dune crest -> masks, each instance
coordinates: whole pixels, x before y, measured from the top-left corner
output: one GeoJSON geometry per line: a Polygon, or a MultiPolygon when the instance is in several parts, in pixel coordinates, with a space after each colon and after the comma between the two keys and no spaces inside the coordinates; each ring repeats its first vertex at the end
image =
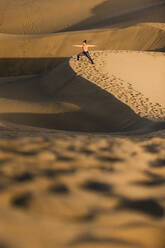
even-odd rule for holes
{"type": "MultiPolygon", "coordinates": [[[[46,1],[42,0],[28,1],[15,0],[14,2],[10,0],[1,0],[0,17],[0,33],[21,34],[36,34],[53,33],[58,31],[67,30],[76,30],[93,28],[97,28],[101,24],[102,28],[106,26],[109,22],[109,25],[119,23],[120,25],[123,21],[123,19],[128,19],[133,12],[137,17],[138,22],[142,22],[141,18],[143,19],[145,15],[140,13],[147,10],[158,7],[159,9],[159,14],[160,15],[156,14],[160,19],[163,15],[163,11],[161,11],[161,7],[164,7],[164,0],[139,0],[135,0],[133,1],[129,0],[125,0],[122,2],[118,0],[117,1],[97,0],[92,1],[86,0],[83,1],[83,7],[81,0],[72,0],[72,4],[69,0],[52,0],[46,1]]],[[[150,16],[154,21],[154,16],[150,15],[150,16]]]]}
{"type": "MultiPolygon", "coordinates": [[[[37,76],[25,77],[19,77],[13,81],[4,82],[0,84],[1,90],[0,95],[1,99],[0,114],[2,120],[8,121],[14,123],[37,127],[75,131],[100,132],[125,132],[142,133],[154,131],[165,128],[164,122],[154,124],[154,121],[163,121],[165,118],[165,110],[164,105],[161,105],[162,95],[154,91],[157,101],[155,104],[150,97],[141,90],[141,86],[138,76],[141,72],[139,67],[139,73],[133,75],[132,81],[127,80],[122,78],[121,74],[114,70],[115,62],[113,63],[114,58],[119,58],[123,72],[127,74],[127,67],[122,66],[121,55],[124,59],[131,58],[130,63],[137,62],[136,58],[142,59],[150,58],[151,53],[136,52],[102,51],[95,51],[90,53],[94,60],[96,65],[91,65],[87,59],[83,58],[78,62],[75,57],[59,65],[54,69],[37,76]],[[111,61],[113,64],[112,69],[111,67],[111,61]],[[133,82],[137,79],[136,84],[133,82]]],[[[157,79],[156,85],[160,88],[160,92],[163,92],[162,77],[157,79]]],[[[152,56],[160,59],[165,57],[152,52],[152,56]]],[[[142,65],[144,71],[148,68],[146,63],[142,65]]],[[[146,80],[146,89],[148,80],[146,80]]],[[[164,67],[162,65],[162,73],[164,67]]]]}
{"type": "Polygon", "coordinates": [[[83,77],[96,84],[100,87],[108,92],[113,94],[118,99],[122,102],[128,105],[132,109],[139,115],[146,118],[154,120],[164,120],[165,116],[164,89],[164,72],[165,58],[163,54],[142,52],[122,51],[100,51],[92,53],[92,56],[95,58],[96,66],[94,67],[89,66],[85,60],[78,64],[78,66],[75,59],[75,63],[71,60],[70,64],[77,74],[83,77]],[[150,78],[142,78],[145,80],[143,82],[140,76],[146,72],[146,77],[150,75],[150,78]],[[157,69],[150,68],[150,65],[155,65],[156,62],[157,69]],[[152,80],[156,80],[152,84],[152,80]],[[136,67],[141,64],[141,67],[136,67]],[[154,86],[157,89],[153,89],[154,86]],[[151,70],[149,75],[149,70],[151,70]],[[154,99],[156,99],[154,103],[154,99]],[[148,62],[149,60],[150,64],[148,62]]]}

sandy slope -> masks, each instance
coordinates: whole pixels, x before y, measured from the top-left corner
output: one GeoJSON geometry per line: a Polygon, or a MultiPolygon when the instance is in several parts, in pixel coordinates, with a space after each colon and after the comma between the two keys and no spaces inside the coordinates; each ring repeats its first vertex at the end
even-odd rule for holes
{"type": "Polygon", "coordinates": [[[0,248],[64,248],[122,248],[126,247],[137,248],[165,248],[165,217],[165,141],[164,63],[165,38],[165,1],[151,0],[84,0],[83,9],[81,0],[0,0],[0,149],[0,248]],[[78,62],[75,55],[78,51],[72,44],[79,44],[84,38],[97,46],[96,51],[90,51],[95,63],[93,67],[85,57],[78,62]]]}
{"type": "Polygon", "coordinates": [[[10,2],[2,1],[1,6],[2,13],[1,18],[5,15],[7,16],[7,21],[1,21],[1,27],[7,28],[7,25],[14,25],[13,31],[7,30],[1,30],[0,37],[0,76],[30,74],[39,73],[54,67],[60,62],[64,61],[65,58],[71,56],[80,50],[71,46],[74,44],[79,44],[85,38],[91,43],[97,45],[97,50],[113,49],[136,50],[158,50],[163,51],[165,42],[165,32],[162,28],[164,20],[165,4],[159,4],[159,1],[142,1],[134,1],[126,0],[119,4],[117,1],[105,1],[103,5],[99,5],[96,1],[88,1],[85,5],[88,10],[88,16],[81,15],[85,23],[81,23],[77,16],[81,16],[79,11],[83,11],[79,4],[71,4],[67,1],[65,12],[65,19],[58,11],[58,15],[54,14],[54,8],[58,9],[58,4],[62,5],[62,1],[50,1],[33,2],[23,1],[10,2]],[[76,16],[77,24],[71,23],[70,29],[77,30],[81,29],[83,31],[67,31],[59,33],[54,33],[56,31],[56,23],[60,25],[60,20],[56,22],[52,20],[50,11],[45,11],[44,3],[50,5],[53,12],[53,18],[57,20],[59,18],[66,23],[69,23],[67,15],[69,8],[74,8],[79,10],[77,15],[70,15],[69,13],[69,18],[76,16]],[[26,7],[30,8],[30,17],[26,18],[25,21],[30,18],[31,22],[35,16],[34,23],[44,30],[35,33],[28,31],[32,26],[31,24],[27,25],[22,24],[24,23],[18,11],[22,12],[22,17],[25,17],[26,7]],[[145,8],[144,12],[140,11],[135,15],[134,11],[131,17],[127,13],[122,15],[122,19],[120,20],[121,11],[131,11],[135,9],[145,8]],[[93,16],[94,20],[89,18],[91,9],[97,4],[99,9],[93,16]],[[16,13],[20,18],[13,17],[9,15],[10,9],[16,13]],[[107,18],[113,15],[116,15],[116,21],[108,21],[107,18]],[[53,25],[54,31],[50,28],[46,29],[44,25],[49,25],[53,25]],[[45,21],[42,11],[50,19],[45,21]],[[40,8],[37,12],[35,7],[40,2],[40,8]],[[19,34],[20,27],[26,35],[19,34]],[[154,8],[146,8],[146,6],[153,4],[154,8]],[[99,18],[105,18],[103,24],[99,18]],[[41,19],[42,23],[37,24],[37,21],[41,19]],[[101,27],[97,22],[102,23],[101,27]],[[113,13],[108,13],[110,9],[113,13]],[[5,11],[3,6],[6,6],[5,11]]]}
{"type": "MultiPolygon", "coordinates": [[[[142,10],[151,6],[156,6],[164,2],[164,0],[139,0],[130,1],[132,0],[115,1],[95,0],[94,1],[88,0],[80,1],[82,0],[72,0],[72,2],[67,0],[51,0],[47,1],[41,0],[32,1],[23,0],[25,1],[19,0],[14,1],[8,0],[1,0],[0,13],[0,33],[15,33],[19,34],[46,33],[54,32],[75,26],[78,31],[81,26],[85,29],[91,25],[97,27],[99,23],[103,22],[103,26],[107,25],[107,20],[114,17],[130,13],[134,11],[142,10]]],[[[161,18],[161,12],[158,16],[161,18]]],[[[162,14],[163,17],[163,11],[162,14]]]]}
{"type": "Polygon", "coordinates": [[[4,34],[0,35],[0,76],[8,76],[37,73],[53,68],[67,57],[69,57],[79,52],[79,50],[71,45],[75,44],[79,44],[84,37],[92,44],[96,44],[96,50],[113,50],[111,49],[119,50],[163,50],[165,42],[165,34],[164,30],[160,29],[158,25],[152,26],[147,23],[121,29],[107,29],[86,31],[74,32],[66,32],[57,34],[25,36],[9,35],[4,34]]]}
{"type": "MultiPolygon", "coordinates": [[[[95,66],[88,67],[86,63],[82,63],[77,65],[76,59],[74,63],[73,60],[70,61],[71,67],[75,70],[77,74],[82,76],[93,83],[97,85],[108,92],[113,94],[117,99],[126,104],[139,115],[146,118],[156,120],[164,119],[165,115],[164,88],[164,68],[165,62],[163,53],[134,52],[128,51],[101,51],[99,52],[95,52],[92,54],[95,59],[95,66]],[[142,79],[142,74],[144,76],[142,79]]],[[[123,112],[123,109],[119,115],[120,117],[123,112]]],[[[110,104],[109,111],[112,105],[110,104]]],[[[113,113],[112,116],[116,116],[113,113]]],[[[125,118],[128,119],[128,116],[125,118]]]]}
{"type": "Polygon", "coordinates": [[[135,53],[130,53],[112,53],[108,56],[105,67],[103,69],[104,73],[108,73],[116,75],[116,77],[122,78],[124,82],[132,82],[136,90],[142,92],[146,97],[150,98],[150,101],[154,103],[158,103],[165,107],[165,97],[164,99],[165,86],[164,81],[165,83],[165,58],[164,54],[151,53],[147,54],[135,53]]]}
{"type": "Polygon", "coordinates": [[[73,0],[72,4],[71,1],[65,0],[57,1],[59,0],[52,0],[46,1],[42,0],[32,1],[24,1],[18,0],[14,1],[8,0],[1,0],[1,24],[0,33],[19,33],[23,34],[28,33],[46,33],[53,32],[57,31],[84,19],[85,19],[91,15],[91,9],[104,1],[100,0],[91,1],[85,0],[83,8],[81,8],[81,0],[73,0]]]}
{"type": "MultiPolygon", "coordinates": [[[[148,69],[148,65],[146,61],[146,57],[150,59],[151,54],[143,53],[120,52],[116,53],[106,51],[104,52],[97,52],[91,53],[95,61],[95,65],[91,65],[84,57],[79,63],[76,58],[59,65],[55,69],[38,76],[26,77],[22,77],[10,82],[1,82],[0,89],[0,111],[1,119],[7,120],[16,123],[34,126],[75,131],[100,131],[104,132],[121,131],[139,131],[146,130],[151,131],[148,126],[156,125],[149,120],[163,120],[165,117],[165,107],[162,103],[162,95],[155,91],[152,92],[152,96],[148,99],[150,91],[146,89],[147,93],[141,89],[141,82],[134,72],[134,78],[126,79],[122,77],[118,71],[114,71],[115,61],[109,71],[109,57],[111,62],[113,62],[113,57],[120,59],[123,71],[127,76],[127,66],[124,72],[124,64],[120,58],[121,56],[126,59],[130,57],[132,63],[137,62],[136,58],[139,56],[140,59],[145,61],[145,65],[142,66],[143,70],[138,69],[140,73],[148,69]],[[155,96],[156,102],[152,101],[155,96]],[[128,84],[122,83],[122,80],[128,84]],[[109,76],[106,68],[108,68],[109,76]]],[[[162,77],[157,77],[156,85],[163,93],[162,77]]],[[[164,56],[154,53],[153,54],[156,58],[161,60],[164,56]]],[[[151,70],[150,76],[152,79],[155,75],[155,71],[151,70]]],[[[159,71],[163,76],[164,68],[162,64],[162,72],[159,65],[159,71]]],[[[154,127],[151,128],[154,132],[154,127]]]]}

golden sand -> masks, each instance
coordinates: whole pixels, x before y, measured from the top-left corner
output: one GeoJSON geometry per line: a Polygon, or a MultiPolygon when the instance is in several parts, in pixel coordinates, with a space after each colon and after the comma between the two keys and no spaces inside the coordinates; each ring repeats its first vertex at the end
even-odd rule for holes
{"type": "Polygon", "coordinates": [[[165,242],[165,103],[164,99],[165,85],[165,54],[165,1],[147,0],[103,0],[85,1],[75,0],[14,0],[0,0],[0,194],[0,248],[62,248],[66,247],[71,248],[165,248],[165,242]],[[85,39],[96,47],[89,51],[96,64],[92,65],[84,56],[78,62],[75,55],[80,49],[72,46],[85,39]]]}

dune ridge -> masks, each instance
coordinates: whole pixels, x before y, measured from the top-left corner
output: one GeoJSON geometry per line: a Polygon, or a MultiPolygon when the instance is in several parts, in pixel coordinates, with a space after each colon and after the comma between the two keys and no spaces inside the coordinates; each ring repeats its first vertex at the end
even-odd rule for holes
{"type": "MultiPolygon", "coordinates": [[[[65,130],[77,131],[120,132],[132,132],[136,133],[156,131],[165,127],[164,121],[165,117],[165,108],[160,101],[154,103],[151,98],[150,100],[147,94],[144,94],[134,87],[132,82],[125,83],[127,80],[120,78],[120,74],[113,72],[113,55],[120,58],[121,54],[126,57],[133,56],[132,65],[136,60],[137,55],[143,60],[147,55],[150,62],[150,55],[160,59],[165,57],[158,53],[115,51],[96,51],[91,54],[95,61],[95,65],[90,65],[89,61],[84,58],[78,63],[75,57],[59,65],[54,69],[37,76],[23,77],[11,82],[6,82],[0,85],[1,89],[1,104],[0,111],[1,119],[7,121],[26,125],[65,130]],[[110,70],[112,62],[112,73],[108,74],[106,70],[107,60],[110,56],[110,70]]],[[[159,82],[160,92],[163,92],[163,85],[159,82]]],[[[154,93],[159,101],[158,94],[154,93]]]]}
{"type": "Polygon", "coordinates": [[[50,0],[46,2],[42,0],[32,1],[25,1],[23,2],[19,0],[12,2],[9,0],[1,0],[1,6],[0,33],[26,34],[43,33],[51,33],[70,28],[74,25],[79,29],[83,25],[83,28],[89,27],[90,25],[94,26],[98,26],[102,21],[105,26],[108,18],[119,17],[124,14],[128,14],[134,11],[139,11],[147,9],[151,7],[156,7],[165,4],[164,0],[159,0],[155,2],[155,0],[150,0],[140,1],[136,0],[132,1],[128,0],[123,1],[123,3],[119,2],[99,0],[91,1],[85,0],[82,9],[80,0],[73,0],[72,4],[70,4],[70,1],[64,0],[59,1],[57,0],[50,0]],[[64,10],[65,19],[61,14],[64,10]],[[82,24],[85,19],[85,24],[86,25],[82,24]],[[65,12],[63,6],[65,6],[65,12]]]}
{"type": "Polygon", "coordinates": [[[0,38],[0,76],[12,76],[29,74],[34,74],[46,71],[65,61],[65,59],[80,51],[78,49],[73,47],[72,44],[79,44],[83,36],[86,37],[90,44],[96,44],[96,50],[137,50],[142,51],[146,50],[157,51],[163,51],[165,42],[165,32],[155,25],[154,27],[145,23],[139,25],[118,30],[107,29],[87,31],[73,32],[66,32],[58,34],[40,35],[28,35],[24,36],[3,34],[0,38]]]}
{"type": "Polygon", "coordinates": [[[110,51],[100,51],[92,53],[92,55],[95,59],[96,63],[96,67],[91,67],[90,71],[88,64],[83,62],[83,63],[77,65],[76,60],[70,62],[71,67],[75,70],[77,74],[82,76],[94,83],[98,85],[103,89],[111,93],[123,102],[127,104],[138,114],[142,117],[146,117],[153,120],[164,120],[165,116],[165,104],[163,96],[164,88],[163,82],[165,78],[164,71],[165,59],[164,54],[160,53],[132,51],[119,51],[114,50],[110,51]],[[144,77],[142,82],[142,77],[140,77],[141,72],[144,77]],[[152,91],[150,88],[151,84],[153,89],[152,91]],[[145,78],[145,72],[147,69],[146,76],[145,78]],[[153,67],[156,67],[154,72],[153,67]],[[144,71],[141,71],[143,67],[144,71]],[[148,75],[151,78],[147,78],[148,75]],[[135,80],[137,80],[137,84],[136,84],[135,80]],[[152,97],[147,97],[150,95],[152,97]]]}

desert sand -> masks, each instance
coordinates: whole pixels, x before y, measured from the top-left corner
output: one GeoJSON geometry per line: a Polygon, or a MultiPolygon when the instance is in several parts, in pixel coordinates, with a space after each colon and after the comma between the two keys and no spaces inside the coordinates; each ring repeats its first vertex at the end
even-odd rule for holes
{"type": "Polygon", "coordinates": [[[151,0],[86,0],[82,1],[78,0],[15,0],[0,0],[0,194],[0,248],[65,248],[122,248],[127,247],[136,248],[165,248],[165,87],[165,1],[151,0]],[[81,49],[72,46],[81,43],[83,39],[96,46],[89,50],[95,63],[93,66],[84,56],[77,62],[76,55],[81,49]]]}

